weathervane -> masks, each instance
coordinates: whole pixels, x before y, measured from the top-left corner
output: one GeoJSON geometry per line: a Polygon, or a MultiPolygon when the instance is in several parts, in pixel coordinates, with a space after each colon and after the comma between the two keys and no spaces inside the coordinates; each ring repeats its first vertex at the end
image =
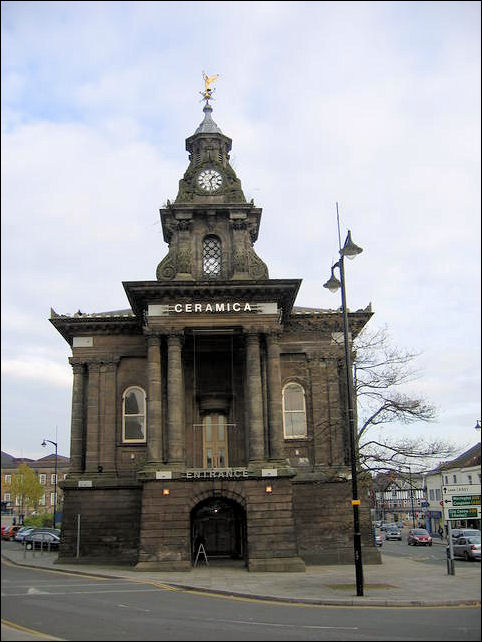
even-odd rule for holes
{"type": "Polygon", "coordinates": [[[216,90],[210,86],[219,76],[219,74],[216,74],[209,76],[204,71],[202,72],[205,85],[204,91],[200,93],[203,97],[207,105],[208,100],[212,99],[212,93],[216,90]]]}

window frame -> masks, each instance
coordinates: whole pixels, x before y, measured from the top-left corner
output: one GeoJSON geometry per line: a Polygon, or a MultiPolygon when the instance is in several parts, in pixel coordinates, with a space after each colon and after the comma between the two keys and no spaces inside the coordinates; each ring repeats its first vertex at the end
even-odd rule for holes
{"type": "Polygon", "coordinates": [[[283,425],[283,429],[284,439],[290,441],[308,439],[308,427],[306,407],[306,393],[303,385],[296,381],[287,381],[282,389],[282,403],[283,425]],[[288,387],[291,387],[295,386],[302,391],[303,408],[295,410],[285,410],[285,394],[288,387]],[[293,414],[297,413],[304,416],[304,434],[288,435],[286,430],[287,426],[287,414],[293,414]]]}
{"type": "Polygon", "coordinates": [[[39,483],[42,485],[46,485],[47,475],[44,473],[39,473],[39,483]]]}
{"type": "Polygon", "coordinates": [[[222,242],[220,237],[214,234],[209,234],[203,237],[202,244],[202,255],[201,259],[202,263],[202,275],[208,279],[216,279],[222,277],[222,242]],[[219,254],[218,264],[218,271],[207,271],[205,265],[207,256],[206,258],[205,254],[206,246],[209,241],[215,241],[216,243],[219,254]]]}
{"type": "Polygon", "coordinates": [[[139,386],[130,386],[124,390],[122,397],[122,444],[145,444],[147,441],[147,417],[146,394],[145,390],[139,386]],[[133,439],[126,437],[126,417],[143,417],[144,438],[133,439]],[[125,408],[126,400],[129,393],[135,390],[142,392],[143,409],[143,413],[130,413],[126,415],[125,408]]]}

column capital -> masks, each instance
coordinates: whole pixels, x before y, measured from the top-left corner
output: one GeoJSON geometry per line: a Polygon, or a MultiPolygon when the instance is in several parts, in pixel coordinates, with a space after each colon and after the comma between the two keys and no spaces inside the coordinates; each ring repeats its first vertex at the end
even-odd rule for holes
{"type": "Polygon", "coordinates": [[[148,347],[155,347],[160,345],[162,334],[157,332],[157,333],[152,332],[152,333],[147,334],[147,343],[148,347]]]}
{"type": "Polygon", "coordinates": [[[71,366],[72,366],[73,374],[82,374],[84,371],[85,361],[77,358],[70,357],[69,359],[68,359],[71,366]]]}

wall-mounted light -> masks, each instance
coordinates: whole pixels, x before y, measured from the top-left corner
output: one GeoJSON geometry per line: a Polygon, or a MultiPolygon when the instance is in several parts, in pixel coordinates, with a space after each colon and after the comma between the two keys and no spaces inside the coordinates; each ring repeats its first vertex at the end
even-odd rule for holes
{"type": "Polygon", "coordinates": [[[169,495],[170,493],[170,489],[168,488],[163,488],[162,490],[162,494],[165,496],[169,495]]]}
{"type": "Polygon", "coordinates": [[[267,485],[265,489],[265,491],[267,494],[271,494],[272,492],[272,487],[271,485],[267,485]]]}

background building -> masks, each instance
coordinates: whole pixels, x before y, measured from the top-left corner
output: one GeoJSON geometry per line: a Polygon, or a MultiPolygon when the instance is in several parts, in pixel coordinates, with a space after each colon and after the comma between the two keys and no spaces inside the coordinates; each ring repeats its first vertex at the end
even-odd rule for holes
{"type": "MultiPolygon", "coordinates": [[[[60,560],[74,560],[78,545],[82,561],[105,559],[134,563],[138,569],[190,569],[199,536],[205,539],[208,557],[244,563],[250,570],[302,571],[307,563],[352,563],[354,558],[345,362],[340,311],[294,307],[300,279],[269,279],[268,268],[254,250],[260,227],[261,209],[246,201],[239,180],[229,162],[232,143],[213,120],[207,99],[202,123],[186,141],[189,163],[174,201],[159,211],[168,252],[155,269],[156,280],[123,282],[130,308],[108,312],[60,314],[52,310],[50,321],[72,348],[73,381],[70,474],[64,483],[64,515],[60,560]],[[77,541],[79,519],[82,537],[77,541]]],[[[367,487],[361,479],[361,529],[365,563],[381,561],[373,545],[367,487]]],[[[370,306],[349,314],[351,334],[354,338],[373,315],[370,306]]]]}
{"type": "MultiPolygon", "coordinates": [[[[2,514],[14,516],[19,519],[22,514],[26,517],[32,514],[52,513],[54,509],[54,498],[57,491],[57,512],[61,513],[63,504],[63,494],[59,484],[55,485],[55,453],[36,460],[25,458],[16,458],[2,451],[1,456],[1,490],[2,514]],[[12,496],[10,485],[12,476],[17,472],[18,467],[23,463],[27,464],[35,473],[39,482],[46,490],[36,506],[22,506],[21,501],[18,497],[12,496]]],[[[59,482],[66,479],[70,463],[69,458],[57,454],[57,477],[59,482]]]]}
{"type": "MultiPolygon", "coordinates": [[[[428,472],[425,476],[425,481],[427,504],[427,528],[432,532],[437,532],[438,528],[445,525],[442,504],[442,488],[446,485],[481,485],[481,447],[480,442],[451,461],[441,463],[438,467],[428,472]]],[[[452,523],[452,527],[480,528],[480,519],[463,519],[452,523]]]]}
{"type": "Polygon", "coordinates": [[[421,473],[395,472],[387,474],[378,474],[373,481],[373,492],[375,515],[375,519],[383,522],[402,521],[407,525],[424,526],[426,505],[423,477],[421,473]]]}

